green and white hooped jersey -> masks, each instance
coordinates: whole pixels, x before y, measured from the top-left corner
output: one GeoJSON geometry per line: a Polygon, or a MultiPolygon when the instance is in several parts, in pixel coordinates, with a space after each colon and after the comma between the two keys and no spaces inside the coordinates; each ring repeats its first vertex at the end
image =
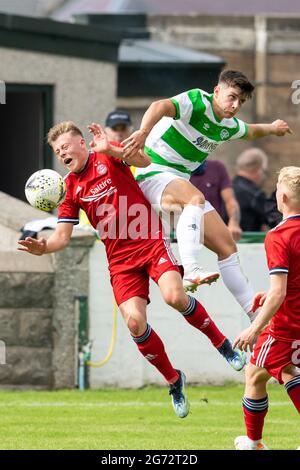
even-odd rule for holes
{"type": "Polygon", "coordinates": [[[138,181],[166,171],[188,179],[192,171],[196,169],[218,146],[227,141],[244,137],[248,131],[246,123],[236,118],[225,119],[219,120],[215,115],[212,106],[213,94],[209,94],[200,89],[193,89],[175,96],[171,99],[176,108],[176,114],[175,118],[164,117],[154,126],[147,138],[144,150],[151,158],[152,164],[145,168],[136,168],[135,179],[138,181]]]}

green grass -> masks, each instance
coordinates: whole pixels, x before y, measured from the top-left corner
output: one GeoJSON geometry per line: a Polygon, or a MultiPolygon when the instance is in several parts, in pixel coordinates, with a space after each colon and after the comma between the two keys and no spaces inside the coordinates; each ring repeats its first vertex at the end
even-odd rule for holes
{"type": "MultiPolygon", "coordinates": [[[[0,449],[103,449],[110,450],[137,449],[174,450],[197,449],[233,449],[233,440],[237,435],[244,434],[241,400],[243,393],[243,385],[229,385],[222,387],[188,387],[188,393],[191,404],[191,414],[185,419],[178,419],[173,411],[167,389],[150,387],[138,390],[65,391],[52,392],[36,391],[0,391],[1,420],[0,435],[0,449]]],[[[299,416],[282,387],[271,385],[269,389],[270,408],[266,421],[264,436],[266,444],[272,449],[294,449],[300,445],[299,426],[299,416]]]]}

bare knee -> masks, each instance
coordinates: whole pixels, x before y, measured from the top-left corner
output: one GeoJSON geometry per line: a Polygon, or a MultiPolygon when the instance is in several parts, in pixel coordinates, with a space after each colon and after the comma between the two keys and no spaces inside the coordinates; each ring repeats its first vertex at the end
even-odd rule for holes
{"type": "Polygon", "coordinates": [[[130,316],[129,316],[126,321],[127,326],[130,331],[131,334],[135,336],[140,336],[138,335],[143,334],[143,330],[146,328],[143,328],[143,323],[134,318],[130,316]]]}
{"type": "Polygon", "coordinates": [[[175,189],[182,189],[176,193],[177,198],[180,197],[181,203],[184,205],[189,204],[197,206],[203,206],[205,202],[205,197],[203,193],[193,185],[189,182],[185,181],[180,181],[180,188],[179,187],[179,186],[175,189]]]}
{"type": "Polygon", "coordinates": [[[205,199],[202,193],[198,193],[200,194],[193,194],[188,202],[188,204],[194,205],[197,206],[203,206],[205,202],[205,199]]]}
{"type": "Polygon", "coordinates": [[[229,234],[225,241],[224,239],[222,245],[217,247],[217,252],[218,258],[220,261],[228,258],[233,254],[237,252],[237,247],[235,242],[231,236],[229,234]]]}
{"type": "Polygon", "coordinates": [[[254,368],[250,366],[247,366],[246,369],[246,373],[245,373],[247,384],[254,386],[261,382],[260,376],[258,368],[254,368]]]}
{"type": "Polygon", "coordinates": [[[188,305],[188,298],[186,294],[184,293],[183,289],[179,288],[177,289],[173,288],[168,290],[163,294],[164,300],[168,305],[179,311],[185,311],[188,305]]]}
{"type": "Polygon", "coordinates": [[[266,392],[266,384],[270,377],[266,370],[257,367],[249,364],[246,369],[246,396],[255,397],[261,397],[265,396],[266,392]]]}
{"type": "Polygon", "coordinates": [[[141,312],[137,311],[131,309],[130,311],[121,311],[127,327],[132,335],[134,336],[138,336],[142,335],[145,331],[147,326],[147,321],[144,315],[141,314],[141,312]]]}
{"type": "Polygon", "coordinates": [[[186,206],[184,205],[190,204],[198,206],[202,206],[205,202],[205,198],[202,192],[189,182],[181,178],[176,178],[168,184],[163,193],[161,202],[162,206],[165,210],[169,210],[171,206],[178,205],[180,206],[180,211],[186,206]]]}
{"type": "Polygon", "coordinates": [[[299,376],[300,374],[300,369],[297,367],[291,364],[283,369],[281,374],[283,383],[285,384],[297,376],[299,376]]]}
{"type": "Polygon", "coordinates": [[[225,260],[233,254],[237,252],[237,247],[228,228],[219,215],[218,215],[215,210],[205,213],[204,220],[204,243],[210,250],[214,251],[217,255],[219,260],[225,260]]]}

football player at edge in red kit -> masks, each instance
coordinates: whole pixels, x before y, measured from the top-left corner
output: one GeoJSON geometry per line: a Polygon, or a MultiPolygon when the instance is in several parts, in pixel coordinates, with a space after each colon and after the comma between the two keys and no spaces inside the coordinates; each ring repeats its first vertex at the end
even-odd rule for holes
{"type": "Polygon", "coordinates": [[[270,277],[270,290],[266,293],[258,293],[255,298],[253,309],[262,305],[262,309],[250,327],[243,331],[233,344],[245,352],[249,346],[252,353],[251,359],[246,371],[246,385],[243,406],[245,424],[248,436],[240,436],[235,439],[235,447],[239,450],[267,450],[266,446],[262,441],[262,435],[265,417],[268,410],[268,397],[266,389],[266,385],[270,377],[274,377],[279,383],[283,384],[298,413],[300,413],[300,273],[300,167],[283,167],[279,174],[276,197],[278,209],[283,215],[283,220],[273,229],[268,232],[265,241],[265,246],[270,277]]]}

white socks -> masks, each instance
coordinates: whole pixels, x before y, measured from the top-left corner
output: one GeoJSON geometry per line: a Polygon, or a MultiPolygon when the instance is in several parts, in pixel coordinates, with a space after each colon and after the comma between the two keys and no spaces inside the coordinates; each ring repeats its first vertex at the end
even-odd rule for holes
{"type": "MultiPolygon", "coordinates": [[[[198,267],[200,249],[203,238],[204,232],[202,227],[203,223],[203,208],[188,203],[183,210],[179,218],[176,230],[179,254],[184,268],[185,274],[190,273],[198,267]]],[[[248,280],[242,271],[237,253],[234,253],[226,259],[218,262],[221,275],[224,283],[233,295],[252,321],[255,317],[251,311],[252,300],[254,296],[254,292],[248,280]]]]}
{"type": "Polygon", "coordinates": [[[201,229],[203,221],[203,208],[190,204],[185,206],[179,218],[176,231],[178,246],[180,257],[186,273],[189,272],[198,267],[198,257],[200,250],[200,241],[203,237],[203,230],[201,229]]]}
{"type": "Polygon", "coordinates": [[[218,262],[219,267],[222,278],[224,283],[250,318],[251,322],[254,318],[251,309],[252,300],[254,296],[254,292],[248,280],[242,271],[239,260],[238,253],[234,253],[226,259],[218,262]]]}

